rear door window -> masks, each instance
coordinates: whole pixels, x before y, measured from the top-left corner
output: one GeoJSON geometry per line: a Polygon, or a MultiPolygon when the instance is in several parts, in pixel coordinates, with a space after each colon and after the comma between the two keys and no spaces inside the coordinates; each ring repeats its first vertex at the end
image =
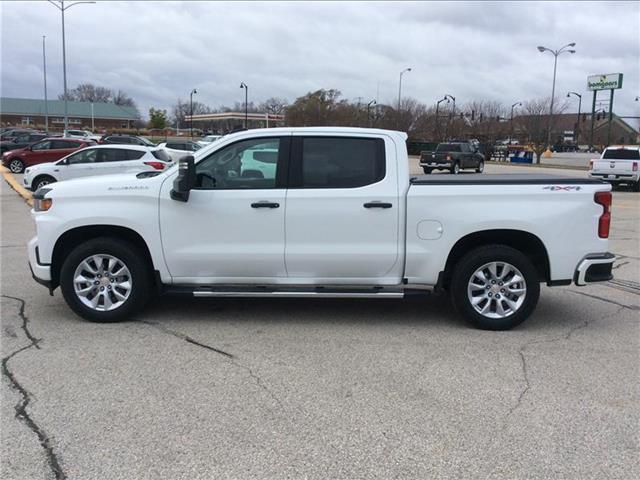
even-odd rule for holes
{"type": "Polygon", "coordinates": [[[97,149],[86,149],[67,157],[67,162],[69,165],[93,163],[96,162],[97,153],[97,149]]]}
{"type": "Polygon", "coordinates": [[[98,157],[97,161],[101,163],[113,162],[124,161],[129,159],[127,154],[128,150],[122,149],[110,148],[105,149],[98,149],[98,157]]]}
{"type": "MultiPolygon", "coordinates": [[[[385,177],[385,160],[384,143],[383,139],[332,137],[304,137],[301,141],[301,162],[295,167],[300,168],[299,187],[306,188],[355,188],[377,183],[385,177]]],[[[268,156],[264,156],[262,161],[268,161],[268,156]]]]}
{"type": "Polygon", "coordinates": [[[53,149],[69,149],[78,148],[80,145],[80,143],[66,140],[53,140],[50,148],[53,149]]]}

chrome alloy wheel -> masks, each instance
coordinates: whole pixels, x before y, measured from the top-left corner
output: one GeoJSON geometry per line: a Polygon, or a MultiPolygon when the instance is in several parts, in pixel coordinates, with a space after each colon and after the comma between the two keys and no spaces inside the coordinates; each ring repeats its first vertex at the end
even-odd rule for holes
{"type": "Polygon", "coordinates": [[[14,159],[9,164],[9,168],[12,173],[18,173],[16,174],[22,173],[24,167],[22,162],[20,160],[14,159]]]}
{"type": "Polygon", "coordinates": [[[476,270],[471,276],[468,282],[467,293],[469,302],[477,312],[488,318],[501,319],[512,315],[518,311],[524,302],[527,291],[526,283],[522,274],[518,269],[509,263],[497,261],[485,264],[476,270]]]}
{"type": "Polygon", "coordinates": [[[88,308],[99,311],[112,311],[121,306],[130,296],[132,289],[132,281],[130,272],[126,265],[119,258],[106,254],[95,254],[84,259],[75,270],[73,283],[75,293],[80,301],[88,308]]]}

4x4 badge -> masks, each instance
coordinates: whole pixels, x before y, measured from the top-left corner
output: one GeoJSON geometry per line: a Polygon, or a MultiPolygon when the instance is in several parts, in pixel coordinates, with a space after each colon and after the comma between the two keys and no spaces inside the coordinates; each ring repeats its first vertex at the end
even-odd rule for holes
{"type": "Polygon", "coordinates": [[[581,190],[581,186],[546,186],[542,189],[547,189],[551,191],[569,191],[573,190],[577,191],[581,190]]]}

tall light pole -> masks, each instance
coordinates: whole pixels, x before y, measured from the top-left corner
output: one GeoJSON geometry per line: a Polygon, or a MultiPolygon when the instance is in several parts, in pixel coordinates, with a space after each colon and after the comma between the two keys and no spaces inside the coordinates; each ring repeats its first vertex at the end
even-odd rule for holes
{"type": "Polygon", "coordinates": [[[445,129],[445,141],[447,136],[450,122],[452,117],[454,117],[455,113],[455,104],[456,100],[455,97],[449,94],[446,94],[444,98],[452,101],[453,105],[452,110],[449,116],[449,120],[447,122],[445,129]]]}
{"type": "Polygon", "coordinates": [[[193,139],[193,94],[197,94],[197,90],[194,88],[190,93],[190,135],[192,141],[193,139]]]}
{"type": "Polygon", "coordinates": [[[557,66],[557,62],[558,56],[562,54],[567,52],[573,54],[577,51],[568,47],[575,47],[576,43],[572,41],[572,43],[566,45],[557,50],[553,50],[543,46],[538,46],[537,48],[539,52],[544,53],[546,50],[554,55],[554,67],[552,89],[552,94],[550,104],[550,108],[547,131],[547,145],[549,149],[551,146],[551,126],[552,122],[553,110],[555,91],[555,87],[557,66]]]}
{"type": "Polygon", "coordinates": [[[409,72],[413,69],[409,67],[399,73],[399,85],[398,104],[398,112],[400,112],[401,104],[401,97],[402,81],[402,77],[404,73],[409,72]]]}
{"type": "Polygon", "coordinates": [[[64,0],[60,0],[58,3],[51,0],[47,0],[53,5],[61,11],[62,24],[63,68],[64,101],[64,136],[67,136],[68,124],[68,105],[67,86],[66,63],[66,51],[65,28],[65,11],[74,6],[80,4],[95,4],[95,1],[78,1],[71,3],[65,7],[64,0]]]}
{"type": "Polygon", "coordinates": [[[510,124],[509,144],[510,146],[511,144],[513,133],[513,116],[514,108],[518,106],[522,106],[522,102],[517,102],[511,105],[510,124]]]}
{"type": "Polygon", "coordinates": [[[439,105],[440,103],[445,101],[449,104],[449,100],[445,95],[445,97],[437,102],[436,111],[436,139],[439,143],[440,139],[439,120],[439,105]]]}
{"type": "Polygon", "coordinates": [[[241,82],[240,86],[241,90],[243,87],[245,90],[245,113],[244,128],[246,129],[248,126],[248,87],[245,82],[241,82]]]}
{"type": "Polygon", "coordinates": [[[577,147],[578,145],[579,134],[580,126],[581,102],[582,95],[577,93],[578,92],[568,92],[567,94],[567,98],[568,98],[572,95],[577,96],[579,99],[579,103],[577,116],[576,129],[574,137],[574,139],[577,147]]]}
{"type": "Polygon", "coordinates": [[[42,36],[43,44],[43,66],[44,88],[44,100],[45,122],[45,132],[49,133],[48,132],[48,107],[47,88],[46,65],[46,55],[45,40],[46,36],[42,36]]]}

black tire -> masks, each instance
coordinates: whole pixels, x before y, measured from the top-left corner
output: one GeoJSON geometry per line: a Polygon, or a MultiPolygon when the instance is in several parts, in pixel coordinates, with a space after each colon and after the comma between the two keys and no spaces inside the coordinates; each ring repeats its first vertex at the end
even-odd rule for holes
{"type": "Polygon", "coordinates": [[[453,166],[452,166],[450,171],[452,175],[453,174],[457,174],[456,175],[460,173],[460,165],[458,161],[456,161],[453,166]]]}
{"type": "Polygon", "coordinates": [[[8,165],[10,171],[15,174],[19,174],[24,172],[25,168],[24,162],[18,158],[13,158],[9,160],[8,165]]]}
{"type": "Polygon", "coordinates": [[[528,318],[535,308],[539,299],[540,287],[538,273],[531,260],[520,251],[505,245],[487,245],[470,251],[455,264],[450,285],[450,293],[455,309],[476,328],[487,330],[508,330],[514,328],[528,318]],[[513,313],[501,318],[493,318],[483,315],[474,308],[467,293],[467,288],[475,272],[486,264],[497,261],[508,263],[517,268],[522,275],[526,284],[526,292],[521,306],[513,313]]]}
{"type": "Polygon", "coordinates": [[[32,189],[34,192],[36,191],[43,186],[47,185],[51,183],[55,183],[56,179],[48,175],[42,175],[35,178],[32,183],[32,189]]]}
{"type": "Polygon", "coordinates": [[[85,242],[73,249],[63,263],[60,274],[60,285],[63,296],[66,302],[73,311],[81,317],[89,321],[102,323],[115,322],[128,319],[142,309],[152,295],[152,276],[151,267],[145,259],[146,257],[136,246],[129,242],[123,240],[107,237],[99,237],[85,242]],[[110,255],[119,259],[125,264],[131,275],[131,291],[127,299],[118,307],[113,310],[101,311],[93,309],[83,304],[76,294],[74,288],[74,277],[76,269],[88,256],[101,254],[110,255]]]}
{"type": "Polygon", "coordinates": [[[480,161],[477,168],[476,169],[476,173],[482,173],[484,170],[484,161],[480,161]]]}
{"type": "Polygon", "coordinates": [[[640,192],[640,180],[639,180],[633,184],[632,185],[632,191],[636,192],[640,192]]]}
{"type": "Polygon", "coordinates": [[[431,174],[433,170],[433,169],[427,167],[423,167],[423,170],[425,174],[431,174]]]}

